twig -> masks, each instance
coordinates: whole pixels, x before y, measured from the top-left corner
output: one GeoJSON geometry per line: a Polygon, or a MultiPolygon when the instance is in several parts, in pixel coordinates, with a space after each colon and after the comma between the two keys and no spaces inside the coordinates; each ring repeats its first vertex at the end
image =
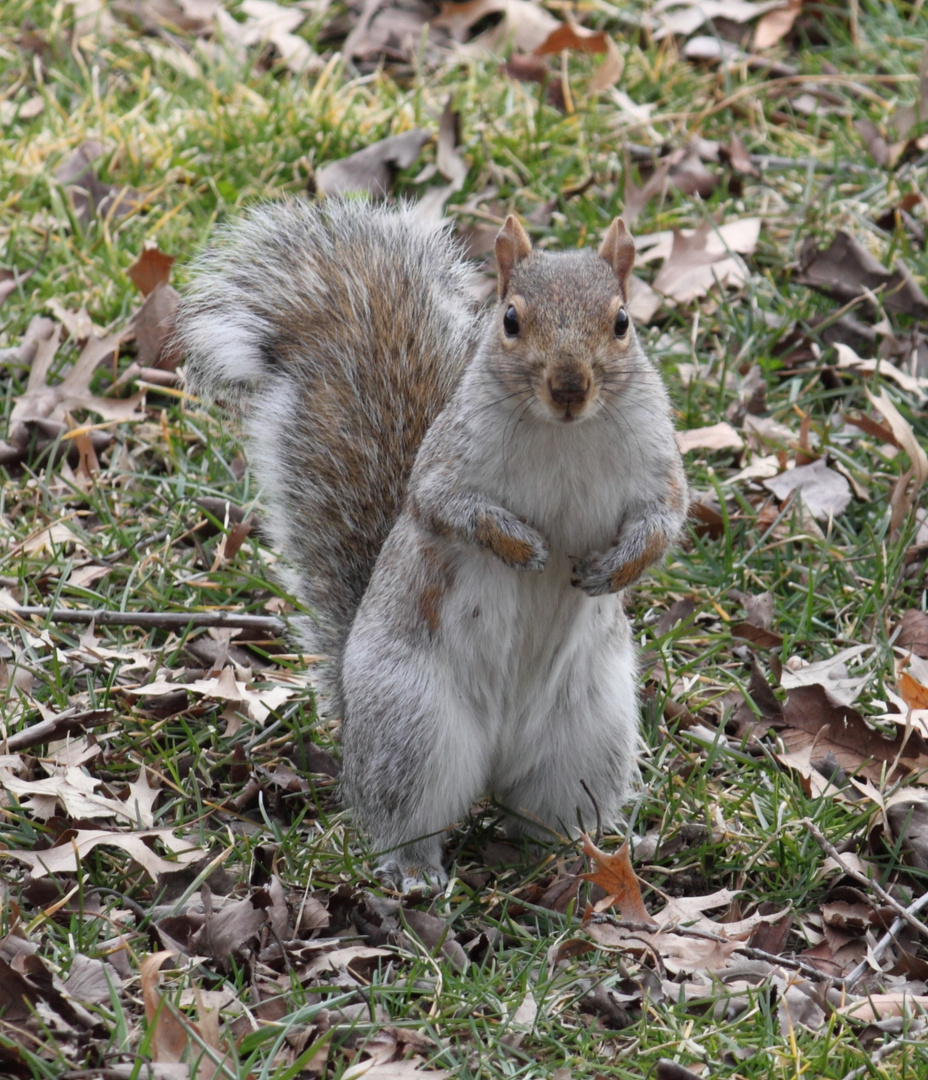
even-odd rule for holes
{"type": "Polygon", "coordinates": [[[115,563],[124,558],[136,549],[141,543],[152,545],[159,543],[170,535],[170,530],[164,529],[149,536],[141,538],[135,543],[120,549],[108,555],[102,557],[100,561],[105,564],[115,563]]]}
{"type": "Polygon", "coordinates": [[[108,722],[113,716],[113,709],[91,709],[78,712],[69,710],[49,719],[40,722],[6,737],[2,742],[7,752],[18,752],[59,737],[75,728],[86,726],[95,726],[108,722]]]}
{"type": "MultiPolygon", "coordinates": [[[[900,916],[895,919],[893,923],[880,939],[868,952],[868,958],[861,961],[844,979],[845,988],[849,991],[869,968],[868,959],[876,961],[895,940],[896,936],[906,923],[908,921],[900,916]]],[[[913,914],[928,905],[928,891],[910,904],[907,911],[913,914]]]]}
{"type": "Polygon", "coordinates": [[[911,1035],[898,1038],[886,1044],[869,1054],[869,1060],[862,1065],[855,1068],[845,1075],[841,1080],[858,1080],[863,1076],[871,1074],[872,1066],[904,1045],[914,1043],[911,1035]]]}
{"type": "Polygon", "coordinates": [[[810,832],[828,856],[835,860],[845,874],[874,891],[886,905],[892,908],[902,920],[911,926],[923,937],[928,939],[928,925],[916,918],[910,909],[904,906],[887,892],[877,881],[845,863],[840,855],[810,819],[804,819],[802,823],[810,832]]]}
{"type": "Polygon", "coordinates": [[[22,618],[39,618],[58,623],[110,625],[168,629],[219,627],[255,630],[276,636],[282,635],[286,630],[286,623],[282,619],[272,616],[246,615],[231,611],[193,612],[137,612],[56,608],[25,606],[15,606],[0,610],[0,618],[5,614],[22,618]]]}

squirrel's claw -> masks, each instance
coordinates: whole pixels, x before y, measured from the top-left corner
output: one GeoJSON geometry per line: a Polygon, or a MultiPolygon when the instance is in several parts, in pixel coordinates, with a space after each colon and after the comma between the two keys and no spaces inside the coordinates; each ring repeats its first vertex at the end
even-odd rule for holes
{"type": "Polygon", "coordinates": [[[395,859],[390,859],[374,868],[374,876],[384,885],[406,895],[435,895],[447,886],[448,876],[442,867],[434,865],[422,866],[402,865],[395,859]]]}

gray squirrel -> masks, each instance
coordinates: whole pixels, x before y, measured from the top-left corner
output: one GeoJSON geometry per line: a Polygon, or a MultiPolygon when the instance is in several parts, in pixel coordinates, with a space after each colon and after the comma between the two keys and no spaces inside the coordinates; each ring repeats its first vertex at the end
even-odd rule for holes
{"type": "Polygon", "coordinates": [[[250,466],[260,484],[267,530],[289,567],[287,584],[311,614],[301,629],[305,646],[332,656],[330,685],[343,718],[343,794],[383,860],[376,873],[403,892],[443,886],[442,834],[483,795],[492,794],[511,812],[510,831],[536,836],[603,818],[613,822],[632,786],[638,725],[635,648],[621,595],[679,536],[687,510],[687,487],[665,387],[639,342],[627,309],[635,246],[622,220],[612,221],[598,251],[538,252],[515,216],[508,217],[496,240],[498,303],[483,313],[474,310],[475,275],[446,226],[421,219],[414,207],[382,208],[363,201],[331,200],[313,205],[296,201],[261,206],[231,225],[197,262],[177,320],[193,390],[237,406],[250,466]]]}

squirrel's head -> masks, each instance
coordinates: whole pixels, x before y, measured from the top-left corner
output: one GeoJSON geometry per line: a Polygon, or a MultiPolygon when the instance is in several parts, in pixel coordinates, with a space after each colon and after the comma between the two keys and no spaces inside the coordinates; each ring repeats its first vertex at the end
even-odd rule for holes
{"type": "Polygon", "coordinates": [[[495,375],[514,397],[524,396],[538,416],[563,422],[579,421],[595,415],[620,394],[634,372],[650,366],[639,345],[627,308],[635,245],[621,217],[614,219],[607,231],[597,254],[587,251],[549,253],[533,250],[529,237],[518,220],[510,214],[496,240],[499,301],[492,328],[499,346],[493,350],[495,375]]]}

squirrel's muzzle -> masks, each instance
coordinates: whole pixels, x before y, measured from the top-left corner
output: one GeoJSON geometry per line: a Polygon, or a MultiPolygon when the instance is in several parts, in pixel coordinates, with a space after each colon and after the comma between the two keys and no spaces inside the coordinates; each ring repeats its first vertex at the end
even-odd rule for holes
{"type": "Polygon", "coordinates": [[[573,369],[554,371],[547,379],[547,391],[555,412],[565,419],[572,419],[583,411],[591,396],[592,379],[588,371],[573,369]]]}

